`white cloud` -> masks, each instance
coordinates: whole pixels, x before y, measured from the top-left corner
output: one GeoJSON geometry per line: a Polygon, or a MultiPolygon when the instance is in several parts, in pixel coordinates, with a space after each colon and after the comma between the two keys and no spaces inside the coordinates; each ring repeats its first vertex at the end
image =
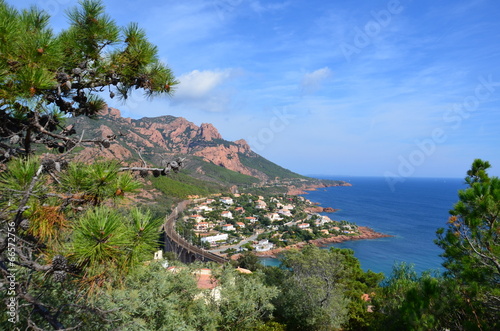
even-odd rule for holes
{"type": "Polygon", "coordinates": [[[176,89],[173,99],[171,101],[172,107],[179,107],[183,109],[199,109],[203,111],[216,112],[222,112],[231,110],[235,95],[238,93],[228,82],[241,74],[241,70],[229,68],[221,70],[194,70],[177,77],[180,83],[176,89]]]}
{"type": "Polygon", "coordinates": [[[206,70],[202,71],[194,70],[186,74],[181,75],[178,79],[180,83],[175,94],[177,100],[193,99],[198,100],[210,97],[216,89],[229,79],[234,76],[236,70],[230,69],[226,69],[224,70],[215,70],[217,71],[206,70]]]}
{"type": "Polygon", "coordinates": [[[314,71],[310,73],[306,73],[303,77],[301,84],[301,91],[306,94],[313,93],[318,90],[323,82],[332,76],[332,71],[328,67],[324,67],[324,68],[314,71]]]}

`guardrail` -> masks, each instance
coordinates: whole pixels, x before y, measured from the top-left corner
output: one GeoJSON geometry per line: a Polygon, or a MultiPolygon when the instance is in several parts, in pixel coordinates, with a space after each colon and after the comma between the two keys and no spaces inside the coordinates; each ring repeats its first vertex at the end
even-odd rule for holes
{"type": "Polygon", "coordinates": [[[177,233],[175,230],[175,223],[179,213],[183,211],[189,203],[189,199],[181,202],[177,205],[169,216],[163,226],[164,232],[165,230],[165,235],[177,245],[190,252],[199,255],[203,257],[203,260],[208,260],[222,264],[228,262],[229,260],[223,257],[213,253],[191,244],[177,233]]]}

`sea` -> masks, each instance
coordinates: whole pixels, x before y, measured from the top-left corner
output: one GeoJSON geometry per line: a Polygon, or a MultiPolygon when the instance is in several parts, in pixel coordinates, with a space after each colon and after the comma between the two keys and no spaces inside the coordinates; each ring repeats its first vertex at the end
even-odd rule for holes
{"type": "MultiPolygon", "coordinates": [[[[426,271],[443,271],[441,255],[443,251],[434,242],[438,228],[446,227],[450,211],[458,200],[458,190],[466,188],[464,178],[407,178],[390,186],[385,177],[320,177],[324,179],[343,180],[353,185],[323,188],[307,193],[304,197],[325,207],[331,207],[340,210],[334,213],[321,213],[337,221],[344,220],[355,223],[360,226],[367,226],[378,232],[391,235],[392,237],[368,240],[356,240],[330,245],[335,247],[352,249],[359,260],[363,271],[371,270],[375,272],[383,272],[386,276],[390,276],[394,265],[403,262],[414,265],[415,270],[419,273],[426,271]]],[[[279,260],[271,258],[262,258],[261,263],[265,265],[279,265],[279,260]]]]}

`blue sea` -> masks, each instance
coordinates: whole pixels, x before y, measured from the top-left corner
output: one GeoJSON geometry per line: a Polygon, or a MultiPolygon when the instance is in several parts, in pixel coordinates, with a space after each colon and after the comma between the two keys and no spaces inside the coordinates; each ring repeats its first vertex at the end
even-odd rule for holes
{"type": "MultiPolygon", "coordinates": [[[[344,220],[374,229],[375,231],[391,235],[392,237],[370,240],[357,240],[331,245],[335,247],[352,249],[359,260],[363,269],[378,272],[383,272],[386,276],[390,276],[394,263],[404,262],[414,264],[416,272],[428,270],[442,270],[441,248],[434,244],[436,237],[436,230],[441,227],[445,227],[449,216],[449,211],[458,200],[457,190],[465,188],[464,179],[408,178],[391,188],[383,177],[343,177],[328,178],[323,179],[334,179],[343,180],[352,184],[352,186],[340,187],[331,187],[314,191],[304,196],[308,199],[323,206],[339,209],[339,212],[323,214],[337,221],[344,220]]],[[[278,265],[278,260],[265,258],[261,262],[266,265],[278,265]]]]}

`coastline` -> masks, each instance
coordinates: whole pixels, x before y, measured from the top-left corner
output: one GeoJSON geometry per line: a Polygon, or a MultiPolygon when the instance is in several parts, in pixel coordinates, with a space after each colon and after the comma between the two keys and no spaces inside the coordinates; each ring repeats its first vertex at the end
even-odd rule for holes
{"type": "MultiPolygon", "coordinates": [[[[377,232],[370,228],[365,226],[358,226],[359,235],[340,235],[311,240],[307,242],[301,242],[288,246],[277,248],[262,252],[255,252],[255,255],[259,257],[265,257],[276,258],[281,252],[292,249],[300,249],[309,244],[315,245],[319,247],[323,247],[329,244],[336,243],[340,243],[353,240],[366,240],[393,237],[392,235],[377,232]]],[[[323,183],[319,185],[305,185],[301,187],[290,187],[287,194],[294,195],[299,195],[308,194],[308,191],[313,191],[322,188],[340,186],[353,186],[349,182],[331,184],[323,183]]],[[[323,207],[319,206],[319,203],[314,203],[318,206],[306,208],[306,211],[315,213],[322,212],[333,213],[339,210],[331,207],[323,207]]]]}
{"type": "Polygon", "coordinates": [[[339,243],[347,241],[356,240],[363,240],[385,238],[394,236],[377,232],[372,229],[368,227],[362,226],[358,226],[359,234],[354,236],[342,235],[337,236],[333,236],[326,238],[315,239],[308,242],[302,242],[292,245],[263,252],[256,252],[255,255],[259,257],[265,257],[276,258],[281,252],[292,249],[300,249],[309,244],[313,244],[319,247],[323,247],[328,244],[335,243],[339,243]]]}
{"type": "Polygon", "coordinates": [[[299,195],[308,194],[307,190],[308,191],[313,191],[322,188],[341,186],[351,186],[353,185],[347,182],[327,184],[329,183],[327,183],[321,182],[320,184],[306,185],[307,184],[300,186],[289,186],[287,194],[292,195],[299,195]]]}

